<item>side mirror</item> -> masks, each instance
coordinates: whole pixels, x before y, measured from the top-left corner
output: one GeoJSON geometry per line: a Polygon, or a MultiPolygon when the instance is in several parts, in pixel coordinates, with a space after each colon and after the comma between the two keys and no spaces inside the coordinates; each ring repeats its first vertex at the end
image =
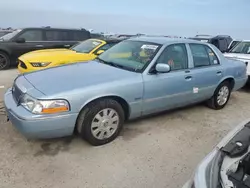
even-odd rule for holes
{"type": "Polygon", "coordinates": [[[156,71],[160,73],[165,73],[169,72],[171,68],[170,67],[168,64],[164,64],[160,63],[156,65],[156,71]]]}
{"type": "Polygon", "coordinates": [[[17,38],[16,41],[16,43],[25,43],[25,39],[23,38],[17,38]]]}
{"type": "Polygon", "coordinates": [[[95,53],[98,55],[102,54],[104,51],[105,50],[99,50],[95,53]]]}

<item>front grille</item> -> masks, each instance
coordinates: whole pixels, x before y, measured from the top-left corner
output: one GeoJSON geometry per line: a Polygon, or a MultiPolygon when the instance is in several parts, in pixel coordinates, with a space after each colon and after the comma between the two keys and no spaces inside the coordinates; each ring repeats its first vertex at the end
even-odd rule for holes
{"type": "Polygon", "coordinates": [[[19,103],[21,97],[23,93],[22,92],[16,85],[15,82],[12,88],[12,93],[13,97],[17,104],[18,103],[19,103]]]}
{"type": "Polygon", "coordinates": [[[27,69],[27,67],[24,62],[19,60],[20,67],[25,68],[23,69],[27,69]]]}

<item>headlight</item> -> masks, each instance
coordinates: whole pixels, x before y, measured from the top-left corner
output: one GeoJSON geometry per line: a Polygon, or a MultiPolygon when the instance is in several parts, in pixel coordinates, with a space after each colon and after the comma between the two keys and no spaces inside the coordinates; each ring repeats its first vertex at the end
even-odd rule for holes
{"type": "Polygon", "coordinates": [[[32,62],[34,63],[29,63],[34,67],[44,67],[48,66],[51,62],[32,62]]]}
{"type": "Polygon", "coordinates": [[[35,114],[53,114],[58,113],[65,112],[69,111],[69,103],[65,100],[38,100],[26,94],[21,98],[20,103],[24,108],[35,114]]]}

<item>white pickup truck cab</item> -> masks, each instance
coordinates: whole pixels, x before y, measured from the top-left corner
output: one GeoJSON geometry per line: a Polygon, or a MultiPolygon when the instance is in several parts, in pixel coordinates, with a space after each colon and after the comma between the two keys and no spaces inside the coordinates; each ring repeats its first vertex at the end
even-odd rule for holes
{"type": "Polygon", "coordinates": [[[240,42],[227,53],[224,53],[224,56],[228,58],[235,59],[245,62],[247,66],[247,73],[249,77],[250,75],[250,40],[244,40],[240,42]]]}

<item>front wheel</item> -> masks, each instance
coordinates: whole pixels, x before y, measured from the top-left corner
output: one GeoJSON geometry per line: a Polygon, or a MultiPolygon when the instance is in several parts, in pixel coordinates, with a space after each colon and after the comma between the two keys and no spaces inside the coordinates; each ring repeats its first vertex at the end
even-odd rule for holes
{"type": "Polygon", "coordinates": [[[87,106],[80,114],[77,123],[77,129],[78,133],[92,145],[96,146],[106,144],[114,140],[119,134],[123,126],[124,120],[124,112],[122,107],[117,101],[110,99],[103,99],[95,101],[87,106]]]}
{"type": "Polygon", "coordinates": [[[230,97],[231,93],[231,87],[229,82],[228,81],[224,81],[218,86],[214,93],[213,97],[207,101],[207,106],[211,108],[217,110],[224,108],[228,101],[230,97]]]}

